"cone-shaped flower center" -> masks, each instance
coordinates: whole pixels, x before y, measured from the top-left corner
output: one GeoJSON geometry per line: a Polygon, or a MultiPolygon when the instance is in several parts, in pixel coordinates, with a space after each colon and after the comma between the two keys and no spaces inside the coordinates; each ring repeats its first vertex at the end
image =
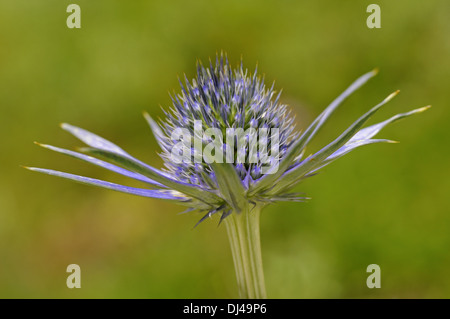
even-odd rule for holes
{"type": "Polygon", "coordinates": [[[173,106],[162,126],[164,134],[158,138],[163,150],[162,156],[170,173],[176,176],[182,181],[210,188],[217,188],[214,172],[209,162],[213,161],[232,163],[239,177],[247,183],[251,183],[260,178],[267,171],[275,166],[285,153],[293,139],[294,131],[293,118],[285,105],[279,103],[280,93],[275,97],[273,86],[267,89],[256,71],[252,75],[241,66],[235,70],[231,69],[226,57],[222,55],[216,59],[215,67],[211,63],[208,69],[199,62],[197,66],[197,78],[189,82],[185,77],[185,83],[181,85],[181,93],[172,96],[173,106]]]}

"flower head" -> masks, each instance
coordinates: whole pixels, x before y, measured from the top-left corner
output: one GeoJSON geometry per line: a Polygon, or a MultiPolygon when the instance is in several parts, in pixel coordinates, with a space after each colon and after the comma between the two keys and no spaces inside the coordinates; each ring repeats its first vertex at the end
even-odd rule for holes
{"type": "Polygon", "coordinates": [[[280,160],[284,155],[294,139],[294,119],[286,105],[279,103],[280,93],[276,96],[273,87],[266,88],[261,78],[257,76],[257,71],[252,76],[241,66],[233,71],[226,58],[222,55],[216,59],[215,67],[211,62],[209,68],[203,67],[201,63],[197,63],[197,78],[190,82],[185,77],[185,84],[181,83],[181,93],[172,97],[173,105],[171,112],[166,112],[167,118],[162,124],[162,131],[146,113],[148,120],[163,151],[161,155],[165,160],[167,170],[183,182],[198,184],[202,187],[207,188],[217,189],[217,184],[214,168],[201,158],[203,146],[210,142],[208,134],[202,134],[203,130],[217,129],[222,140],[218,146],[223,160],[226,155],[230,156],[227,162],[231,163],[242,182],[247,187],[263,176],[263,164],[280,160]],[[189,143],[188,158],[181,163],[176,163],[173,159],[173,151],[179,141],[171,138],[173,131],[182,127],[190,137],[189,143]],[[258,133],[272,133],[276,129],[277,154],[264,153],[267,157],[262,160],[260,152],[263,140],[266,147],[276,143],[272,138],[273,134],[266,134],[258,137],[258,133]],[[195,137],[199,137],[202,147],[195,149],[195,137]],[[200,160],[196,161],[195,155],[200,155],[200,160]],[[252,162],[251,154],[256,157],[252,162]],[[200,126],[202,130],[195,129],[200,126]]]}
{"type": "Polygon", "coordinates": [[[393,143],[389,140],[372,138],[385,126],[407,116],[424,111],[427,107],[396,115],[382,122],[362,128],[367,120],[399,92],[394,92],[362,116],[332,142],[312,155],[304,156],[307,145],[340,104],[344,100],[376,74],[375,70],[361,76],[328,106],[301,134],[294,129],[294,119],[287,106],[280,102],[280,93],[276,94],[273,85],[268,89],[256,72],[251,74],[241,66],[232,70],[225,55],[216,56],[215,64],[205,68],[200,62],[197,66],[197,78],[181,83],[181,93],[172,95],[173,106],[166,114],[166,119],[158,124],[148,114],[144,115],[161,148],[161,155],[165,162],[165,169],[159,170],[135,158],[116,145],[86,130],[67,124],[62,124],[62,128],[71,133],[90,147],[81,148],[81,153],[42,144],[40,146],[71,156],[142,182],[148,186],[141,188],[129,187],[91,178],[45,169],[28,167],[32,170],[122,192],[175,202],[188,207],[189,211],[198,209],[207,213],[201,220],[213,214],[220,213],[221,221],[232,213],[238,213],[247,205],[262,205],[278,201],[301,201],[306,199],[291,190],[302,180],[313,175],[321,168],[360,146],[382,142],[393,143]],[[208,130],[213,130],[213,134],[207,134],[208,130]]]}

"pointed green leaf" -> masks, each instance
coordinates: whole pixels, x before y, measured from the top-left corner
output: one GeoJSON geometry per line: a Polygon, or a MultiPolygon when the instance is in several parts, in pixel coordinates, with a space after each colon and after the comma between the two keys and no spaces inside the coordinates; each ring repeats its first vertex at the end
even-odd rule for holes
{"type": "Polygon", "coordinates": [[[83,149],[85,153],[101,156],[137,173],[144,175],[162,184],[203,201],[208,204],[212,204],[214,205],[221,202],[221,198],[210,191],[202,189],[195,185],[180,182],[174,179],[168,174],[154,168],[138,160],[113,143],[95,134],[75,126],[64,123],[60,126],[72,134],[91,147],[83,149]]]}
{"type": "Polygon", "coordinates": [[[320,167],[317,168],[313,171],[316,171],[353,150],[361,146],[366,145],[377,143],[397,143],[397,142],[385,139],[372,139],[375,135],[379,133],[384,127],[399,120],[414,114],[417,114],[423,112],[432,106],[426,106],[421,108],[417,109],[404,113],[398,114],[384,121],[370,126],[360,130],[343,146],[336,151],[327,158],[320,167]]]}
{"type": "Polygon", "coordinates": [[[349,142],[349,143],[354,141],[367,139],[371,138],[377,134],[382,129],[389,124],[393,123],[399,120],[407,117],[411,115],[420,113],[425,111],[429,109],[431,105],[416,109],[405,113],[398,114],[384,121],[370,126],[361,130],[356,134],[352,138],[349,142]]]}
{"type": "Polygon", "coordinates": [[[271,187],[276,180],[292,165],[294,161],[304,149],[310,141],[341,103],[350,95],[364,84],[379,72],[376,69],[367,73],[360,77],[355,81],[340,95],[320,114],[294,144],[293,144],[280,162],[276,172],[272,174],[266,174],[249,190],[249,194],[253,195],[262,190],[271,187]]]}
{"type": "Polygon", "coordinates": [[[246,205],[246,200],[245,195],[246,191],[243,185],[241,180],[237,174],[232,164],[228,163],[216,163],[214,162],[210,164],[215,174],[218,186],[222,196],[233,209],[238,213],[240,212],[242,208],[246,205]]]}
{"type": "Polygon", "coordinates": [[[163,144],[164,139],[166,139],[167,138],[159,126],[151,117],[147,112],[144,112],[143,114],[154,135],[156,140],[158,144],[161,148],[163,151],[166,148],[164,142],[163,144]]]}
{"type": "Polygon", "coordinates": [[[97,179],[76,175],[58,171],[54,170],[31,167],[25,167],[26,169],[46,174],[64,178],[72,180],[80,183],[99,187],[135,195],[145,197],[157,198],[162,199],[174,201],[179,202],[188,202],[192,201],[192,199],[172,190],[154,190],[131,187],[121,185],[97,179]]]}
{"type": "Polygon", "coordinates": [[[366,113],[355,122],[336,139],[314,155],[310,156],[290,170],[286,172],[268,193],[269,194],[276,194],[280,189],[284,189],[294,183],[300,178],[320,166],[325,159],[341,147],[354,136],[366,121],[377,111],[399,93],[399,90],[391,94],[380,103],[366,113]]]}
{"type": "Polygon", "coordinates": [[[104,158],[109,160],[130,170],[148,177],[160,183],[185,194],[198,199],[208,204],[215,205],[223,201],[219,196],[209,191],[201,188],[196,185],[189,184],[178,181],[172,178],[167,174],[156,169],[134,158],[105,150],[94,148],[81,148],[80,150],[84,153],[104,158]]]}
{"type": "Polygon", "coordinates": [[[66,123],[62,123],[60,127],[67,131],[82,141],[86,144],[92,147],[123,155],[126,156],[131,156],[118,146],[111,142],[95,134],[83,129],[66,123]]]}
{"type": "Polygon", "coordinates": [[[35,144],[47,149],[70,156],[90,163],[104,168],[122,175],[144,182],[153,186],[165,188],[166,186],[159,183],[143,175],[129,171],[120,167],[98,159],[93,157],[89,156],[76,152],[64,149],[49,145],[39,143],[35,142],[35,144]]]}

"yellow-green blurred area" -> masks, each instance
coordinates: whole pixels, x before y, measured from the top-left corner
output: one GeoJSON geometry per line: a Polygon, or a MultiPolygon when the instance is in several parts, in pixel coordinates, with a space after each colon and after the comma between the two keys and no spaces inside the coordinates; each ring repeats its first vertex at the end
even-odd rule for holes
{"type": "Polygon", "coordinates": [[[449,132],[450,114],[450,1],[375,1],[381,8],[381,29],[369,29],[366,24],[368,1],[121,1],[1,0],[0,5],[0,95],[1,170],[0,197],[0,298],[238,298],[233,262],[224,226],[215,217],[192,229],[202,215],[198,213],[176,214],[185,208],[170,203],[113,192],[27,171],[19,165],[49,168],[134,186],[138,184],[102,169],[32,145],[36,141],[71,149],[83,144],[59,128],[61,121],[80,126],[111,140],[136,157],[159,168],[163,166],[158,154],[158,147],[141,113],[145,110],[158,119],[171,104],[168,92],[179,92],[178,77],[194,78],[197,58],[206,63],[218,52],[225,51],[235,67],[241,59],[251,72],[257,64],[267,83],[283,90],[282,102],[289,104],[297,116],[297,129],[303,129],[356,78],[378,66],[381,73],[346,101],[307,149],[312,153],[338,136],[347,126],[390,93],[400,88],[401,93],[369,121],[375,123],[398,113],[431,104],[431,110],[396,123],[382,131],[378,137],[399,140],[401,144],[377,144],[355,150],[295,188],[311,197],[308,203],[281,203],[264,209],[261,219],[262,249],[268,295],[273,298],[450,298],[450,166],[449,132]],[[81,6],[81,29],[68,29],[66,8],[71,2],[81,6]],[[67,289],[67,265],[78,264],[81,268],[81,289],[67,289]],[[381,289],[368,289],[366,266],[377,263],[381,269],[381,289]]]}

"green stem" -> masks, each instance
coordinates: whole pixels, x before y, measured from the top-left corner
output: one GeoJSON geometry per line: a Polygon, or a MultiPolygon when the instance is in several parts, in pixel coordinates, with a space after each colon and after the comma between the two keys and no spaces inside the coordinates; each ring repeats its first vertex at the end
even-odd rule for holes
{"type": "Polygon", "coordinates": [[[261,206],[248,205],[241,213],[234,212],[224,220],[226,226],[231,248],[236,274],[239,291],[241,298],[267,298],[266,294],[261,253],[260,236],[260,226],[259,221],[261,206]]]}

